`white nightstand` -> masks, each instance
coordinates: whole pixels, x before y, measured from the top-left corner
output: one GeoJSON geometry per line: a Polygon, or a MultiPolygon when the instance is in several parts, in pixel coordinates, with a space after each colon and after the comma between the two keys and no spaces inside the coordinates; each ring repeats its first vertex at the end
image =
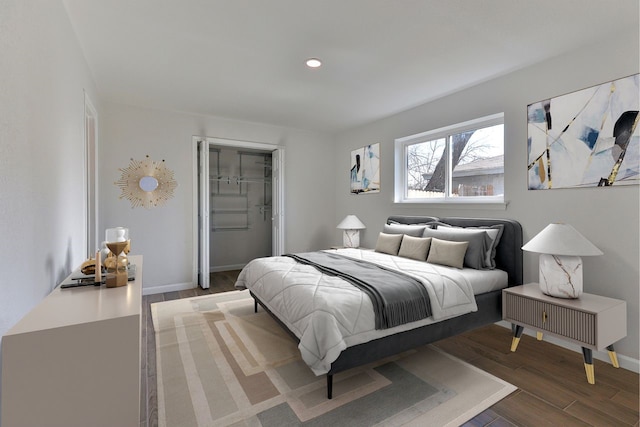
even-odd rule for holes
{"type": "Polygon", "coordinates": [[[541,292],[537,283],[503,289],[502,318],[514,324],[514,336],[512,342],[511,351],[516,351],[520,338],[525,327],[537,330],[538,341],[542,339],[542,334],[546,333],[579,344],[582,348],[587,379],[590,384],[595,384],[595,377],[593,365],[592,350],[600,350],[607,349],[613,366],[618,368],[619,366],[613,344],[626,336],[626,301],[583,293],[579,299],[565,299],[548,296],[541,292]]]}

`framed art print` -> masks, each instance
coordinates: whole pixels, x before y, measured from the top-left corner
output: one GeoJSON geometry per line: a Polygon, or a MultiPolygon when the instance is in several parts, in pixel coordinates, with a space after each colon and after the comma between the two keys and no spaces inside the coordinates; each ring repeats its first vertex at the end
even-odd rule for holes
{"type": "Polygon", "coordinates": [[[527,164],[528,188],[532,190],[583,187],[603,187],[640,184],[640,131],[638,127],[640,105],[639,94],[640,86],[639,81],[640,73],[571,93],[531,104],[527,106],[528,126],[528,159],[527,164]]]}
{"type": "Polygon", "coordinates": [[[350,193],[355,194],[379,193],[380,189],[380,143],[376,143],[352,151],[350,159],[350,193]]]}

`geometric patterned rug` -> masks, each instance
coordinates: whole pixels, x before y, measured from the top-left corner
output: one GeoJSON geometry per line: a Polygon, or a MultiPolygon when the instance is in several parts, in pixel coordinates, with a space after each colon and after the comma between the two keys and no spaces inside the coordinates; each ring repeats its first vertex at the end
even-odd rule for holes
{"type": "Polygon", "coordinates": [[[246,290],[157,303],[151,305],[156,337],[158,420],[160,426],[341,426],[402,425],[457,426],[467,421],[516,390],[514,386],[443,352],[430,345],[334,375],[333,400],[326,399],[326,376],[316,377],[302,360],[295,341],[261,308],[254,314],[253,301],[246,290]]]}

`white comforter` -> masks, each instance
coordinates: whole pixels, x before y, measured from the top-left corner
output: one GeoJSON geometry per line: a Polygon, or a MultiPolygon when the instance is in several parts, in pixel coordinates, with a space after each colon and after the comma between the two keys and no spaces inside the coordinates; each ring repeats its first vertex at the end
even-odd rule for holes
{"type": "Polygon", "coordinates": [[[240,289],[248,288],[300,339],[299,348],[303,359],[317,375],[326,374],[330,369],[331,363],[337,359],[341,351],[350,346],[477,310],[473,291],[469,282],[459,270],[372,251],[353,249],[338,249],[336,253],[354,258],[376,263],[389,268],[400,270],[418,279],[423,283],[429,294],[433,317],[384,330],[375,330],[375,322],[372,304],[368,296],[351,284],[339,278],[323,274],[311,266],[300,264],[288,257],[272,257],[255,259],[248,264],[239,275],[236,287],[240,289]]]}

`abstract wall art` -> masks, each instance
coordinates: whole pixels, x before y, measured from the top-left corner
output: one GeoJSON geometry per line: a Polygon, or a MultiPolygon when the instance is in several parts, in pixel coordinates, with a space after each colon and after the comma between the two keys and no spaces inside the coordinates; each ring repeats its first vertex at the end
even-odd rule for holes
{"type": "Polygon", "coordinates": [[[376,143],[351,151],[350,188],[351,194],[363,194],[378,193],[380,190],[380,143],[376,143]]]}
{"type": "Polygon", "coordinates": [[[586,187],[603,187],[640,184],[640,130],[638,124],[640,117],[640,73],[630,76],[578,91],[528,105],[528,186],[529,190],[586,187]]]}

